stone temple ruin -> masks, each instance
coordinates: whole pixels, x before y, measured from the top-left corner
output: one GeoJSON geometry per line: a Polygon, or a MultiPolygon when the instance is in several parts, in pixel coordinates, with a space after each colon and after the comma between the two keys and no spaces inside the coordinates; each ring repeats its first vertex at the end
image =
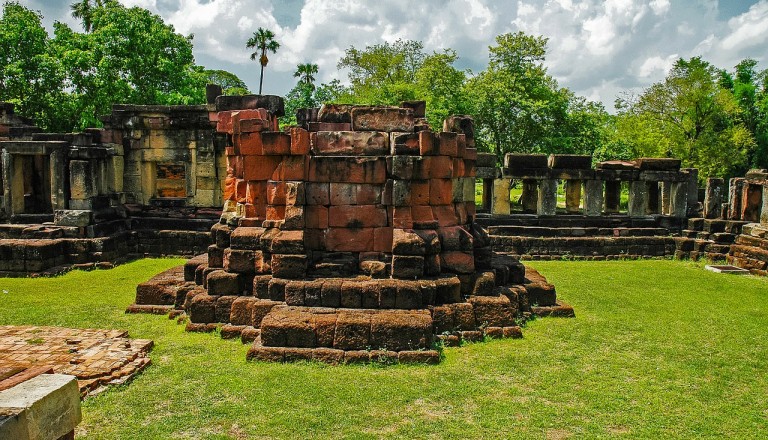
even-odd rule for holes
{"type": "Polygon", "coordinates": [[[247,357],[264,360],[317,360],[334,363],[376,360],[435,363],[440,357],[433,344],[437,339],[449,345],[491,337],[520,337],[519,320],[533,312],[541,314],[573,315],[573,309],[557,301],[554,287],[532,269],[527,271],[517,258],[493,252],[486,231],[475,223],[475,163],[477,156],[469,118],[448,118],[443,132],[434,134],[424,122],[424,103],[405,103],[401,108],[326,105],[285,132],[277,131],[277,118],[284,112],[280,97],[221,97],[216,98],[216,130],[228,137],[224,211],[221,222],[212,228],[213,243],[205,255],[190,260],[184,268],[184,284],[178,285],[179,272],[170,271],[139,287],[131,312],[165,312],[174,307],[186,310],[190,321],[187,331],[208,331],[220,327],[222,335],[253,342],[247,357]]]}
{"type": "Polygon", "coordinates": [[[508,154],[500,168],[494,155],[476,152],[472,118],[451,116],[437,134],[426,125],[424,102],[407,102],[398,107],[367,107],[332,104],[297,112],[298,125],[280,132],[276,119],[284,113],[282,99],[268,96],[227,97],[211,86],[206,106],[116,106],[103,120],[105,127],[75,134],[42,133],[34,124],[15,115],[11,104],[0,104],[0,276],[51,275],[75,267],[107,266],[141,256],[178,255],[193,257],[184,267],[168,271],[139,286],[131,312],[186,314],[189,331],[213,331],[251,343],[250,358],[277,360],[316,359],[335,363],[375,359],[436,362],[435,340],[451,346],[463,340],[520,335],[519,323],[531,314],[570,316],[574,310],[557,300],[554,287],[520,261],[542,259],[706,258],[726,261],[764,275],[768,269],[768,194],[765,170],[755,170],[725,186],[721,179],[708,179],[706,189],[698,189],[698,170],[681,168],[677,159],[646,159],[593,163],[590,156],[508,154]],[[475,205],[476,191],[483,202],[475,205]]]}

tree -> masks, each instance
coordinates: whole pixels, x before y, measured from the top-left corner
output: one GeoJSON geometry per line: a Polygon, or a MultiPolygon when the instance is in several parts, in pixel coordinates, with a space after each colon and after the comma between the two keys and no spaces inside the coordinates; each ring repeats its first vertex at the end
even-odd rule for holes
{"type": "Polygon", "coordinates": [[[619,101],[620,110],[617,125],[619,138],[632,145],[642,156],[680,158],[685,166],[699,168],[701,177],[713,176],[728,177],[746,172],[748,156],[756,144],[752,134],[742,121],[742,111],[732,93],[723,87],[724,81],[720,71],[699,57],[694,57],[688,60],[678,59],[664,81],[654,84],[647,89],[635,101],[619,101]]]}
{"type": "Polygon", "coordinates": [[[91,32],[93,23],[93,15],[94,9],[100,8],[104,6],[104,0],[81,0],[69,6],[73,17],[81,20],[85,31],[87,33],[91,32]]]}
{"type": "Polygon", "coordinates": [[[310,63],[298,64],[297,68],[293,75],[296,78],[300,78],[302,82],[314,88],[315,75],[318,73],[318,65],[310,63]]]}
{"type": "Polygon", "coordinates": [[[275,34],[270,30],[259,27],[257,30],[247,42],[246,47],[250,49],[259,49],[251,54],[250,58],[255,61],[258,56],[261,68],[259,87],[259,95],[262,95],[263,73],[268,61],[267,52],[275,53],[280,46],[278,42],[274,40],[275,34]]]}
{"type": "Polygon", "coordinates": [[[206,79],[202,69],[195,66],[192,51],[192,36],[184,36],[176,33],[173,27],[164,23],[160,17],[142,8],[127,8],[116,2],[110,0],[104,2],[102,7],[93,10],[91,33],[79,34],[62,23],[55,23],[52,50],[62,62],[68,78],[68,88],[76,101],[80,118],[78,129],[99,124],[98,116],[110,112],[112,103],[145,104],[188,104],[204,102],[204,90],[206,79]]]}
{"type": "Polygon", "coordinates": [[[464,84],[466,80],[466,73],[457,69],[453,66],[458,57],[453,49],[447,49],[442,52],[436,52],[424,58],[423,62],[416,71],[414,80],[417,97],[426,101],[427,113],[426,117],[431,127],[435,130],[441,130],[443,121],[451,115],[470,113],[471,105],[464,89],[464,84]]]}
{"type": "Polygon", "coordinates": [[[206,82],[209,84],[215,84],[221,86],[224,94],[229,95],[244,95],[249,93],[247,86],[238,76],[230,72],[223,70],[203,70],[206,77],[206,82]]]}
{"type": "Polygon", "coordinates": [[[48,129],[59,129],[67,126],[58,122],[59,117],[71,114],[71,109],[63,90],[64,77],[59,60],[50,54],[48,48],[50,41],[47,33],[42,25],[40,13],[31,11],[15,2],[6,2],[3,6],[2,16],[0,20],[0,101],[7,101],[16,104],[16,110],[20,115],[34,119],[42,127],[48,129]]]}
{"type": "Polygon", "coordinates": [[[420,41],[403,40],[399,39],[393,43],[385,43],[368,46],[362,51],[352,46],[345,51],[345,55],[337,64],[338,69],[347,69],[350,82],[351,102],[382,105],[395,105],[401,101],[417,99],[415,84],[416,71],[422,65],[426,55],[423,51],[423,45],[420,41]]]}
{"type": "Polygon", "coordinates": [[[335,102],[346,93],[346,89],[341,85],[339,80],[335,79],[328,83],[323,83],[316,87],[303,81],[299,81],[296,85],[285,97],[285,116],[280,120],[283,126],[296,124],[296,110],[303,108],[311,108],[318,107],[325,103],[335,102]]]}
{"type": "Polygon", "coordinates": [[[721,78],[720,83],[722,87],[731,91],[741,111],[740,118],[744,125],[752,134],[755,139],[755,148],[749,152],[747,162],[751,167],[760,168],[768,168],[768,70],[757,72],[757,61],[750,59],[745,59],[736,65],[734,73],[732,74],[724,70],[720,72],[721,78]]]}
{"type": "Polygon", "coordinates": [[[547,39],[518,32],[500,35],[496,39],[496,46],[489,47],[490,59],[488,68],[468,81],[466,94],[472,97],[476,126],[476,138],[480,147],[495,153],[499,159],[507,152],[542,153],[574,153],[589,154],[599,147],[600,139],[593,137],[597,127],[605,122],[604,111],[601,106],[577,97],[567,89],[559,87],[556,81],[548,75],[543,64],[546,52],[547,39]],[[580,125],[587,122],[592,125],[585,127],[580,125]]]}

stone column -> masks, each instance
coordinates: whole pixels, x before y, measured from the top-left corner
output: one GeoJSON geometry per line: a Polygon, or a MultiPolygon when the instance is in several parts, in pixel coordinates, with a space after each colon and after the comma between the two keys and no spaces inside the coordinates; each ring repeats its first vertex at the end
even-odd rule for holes
{"type": "Polygon", "coordinates": [[[737,220],[741,218],[741,207],[742,195],[745,179],[743,178],[731,178],[729,182],[729,206],[728,219],[737,220]]]}
{"type": "Polygon", "coordinates": [[[603,182],[600,180],[585,180],[584,201],[584,214],[588,216],[599,216],[602,214],[604,198],[603,193],[603,182]]]}
{"type": "MultiPolygon", "coordinates": [[[[493,204],[494,186],[494,179],[482,179],[482,209],[485,211],[490,212],[493,204]]],[[[472,190],[473,194],[474,194],[474,189],[472,190]]]]}
{"type": "Polygon", "coordinates": [[[524,213],[533,213],[537,212],[538,200],[538,184],[536,180],[532,179],[524,179],[522,182],[522,187],[521,202],[522,208],[524,213]]]}
{"type": "Polygon", "coordinates": [[[537,208],[537,215],[556,215],[557,199],[557,189],[558,187],[557,180],[551,179],[545,179],[540,181],[539,188],[539,194],[537,208]]]}
{"type": "Polygon", "coordinates": [[[13,157],[5,148],[0,153],[2,156],[2,176],[1,176],[3,183],[3,201],[2,208],[9,217],[12,211],[11,204],[12,185],[13,169],[13,157]]]}
{"type": "Polygon", "coordinates": [[[51,204],[53,210],[57,210],[66,209],[68,204],[68,196],[65,191],[65,168],[66,164],[65,153],[61,150],[56,150],[51,152],[49,157],[50,165],[51,204]]]}
{"type": "Polygon", "coordinates": [[[648,201],[646,214],[650,215],[659,214],[661,213],[660,204],[660,193],[659,182],[648,182],[647,185],[648,197],[648,201]]]}
{"type": "Polygon", "coordinates": [[[630,183],[628,207],[628,215],[631,217],[642,217],[647,214],[648,204],[648,186],[646,181],[632,181],[630,183]]]}
{"type": "Polygon", "coordinates": [[[95,179],[91,174],[91,166],[89,161],[77,160],[71,160],[69,165],[70,167],[70,206],[74,209],[90,209],[89,202],[92,197],[96,195],[95,179]]]}
{"type": "Polygon", "coordinates": [[[568,180],[565,182],[566,212],[569,214],[578,214],[581,212],[580,207],[582,188],[582,180],[568,180]]]}
{"type": "Polygon", "coordinates": [[[687,216],[688,204],[688,182],[674,182],[670,184],[670,200],[669,215],[673,217],[684,218],[687,216]]]}
{"type": "Polygon", "coordinates": [[[721,210],[723,186],[723,179],[719,178],[708,178],[707,181],[706,192],[704,204],[704,218],[713,219],[719,218],[721,210]]]}
{"type": "Polygon", "coordinates": [[[672,207],[671,206],[671,182],[667,181],[663,181],[661,184],[661,214],[666,215],[670,215],[672,207]]]}
{"type": "Polygon", "coordinates": [[[502,178],[493,180],[493,196],[491,212],[493,214],[509,215],[511,210],[510,201],[510,191],[509,191],[511,179],[502,178]]]}
{"type": "Polygon", "coordinates": [[[605,181],[605,214],[617,213],[619,212],[621,193],[621,181],[605,181]]]}
{"type": "Polygon", "coordinates": [[[688,168],[680,170],[688,175],[688,186],[687,190],[688,194],[688,200],[687,204],[689,212],[688,211],[688,216],[692,216],[696,214],[695,212],[698,208],[699,199],[698,196],[698,169],[692,168],[688,168]]]}
{"type": "Polygon", "coordinates": [[[762,207],[760,219],[760,223],[768,227],[768,184],[764,184],[762,192],[762,207]]]}

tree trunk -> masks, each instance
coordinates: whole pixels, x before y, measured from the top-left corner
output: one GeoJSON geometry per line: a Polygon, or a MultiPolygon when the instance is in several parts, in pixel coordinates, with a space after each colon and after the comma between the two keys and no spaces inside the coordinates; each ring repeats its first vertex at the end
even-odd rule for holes
{"type": "MultiPolygon", "coordinates": [[[[260,61],[261,67],[260,79],[259,88],[259,95],[263,94],[262,93],[263,78],[264,68],[264,63],[260,61]]],[[[262,50],[262,60],[266,51],[262,50]]]]}

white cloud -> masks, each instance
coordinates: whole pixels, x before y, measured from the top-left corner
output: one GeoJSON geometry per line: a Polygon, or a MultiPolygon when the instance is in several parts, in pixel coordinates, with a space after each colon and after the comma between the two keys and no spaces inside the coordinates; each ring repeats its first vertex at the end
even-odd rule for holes
{"type": "Polygon", "coordinates": [[[764,44],[768,38],[768,1],[764,0],[752,6],[747,12],[729,20],[728,25],[731,31],[722,41],[722,47],[726,50],[735,50],[764,44]]]}
{"type": "Polygon", "coordinates": [[[639,76],[644,78],[664,76],[671,68],[675,61],[679,58],[678,54],[672,54],[664,58],[657,56],[650,57],[645,60],[640,67],[638,72],[639,76]]]}
{"type": "MultiPolygon", "coordinates": [[[[402,38],[423,41],[427,51],[454,48],[459,56],[458,67],[481,71],[487,64],[487,48],[498,34],[520,31],[547,37],[549,41],[545,65],[560,84],[579,94],[601,100],[610,110],[617,94],[625,90],[639,90],[662,78],[676,58],[700,55],[720,68],[728,68],[749,56],[760,62],[759,68],[768,68],[768,0],[752,0],[749,8],[740,7],[736,16],[723,15],[733,6],[724,0],[673,1],[669,0],[424,0],[417,2],[410,0],[204,0],[121,0],[125,5],[145,7],[160,15],[183,34],[193,33],[197,62],[213,69],[225,69],[237,74],[255,90],[258,83],[258,65],[250,61],[245,42],[259,26],[274,30],[281,47],[276,55],[271,55],[265,78],[265,93],[285,94],[295,83],[292,73],[298,63],[313,62],[320,66],[318,80],[345,79],[345,72],[338,72],[335,65],[349,46],[359,47],[402,38]]],[[[78,23],[69,15],[68,5],[56,0],[20,0],[22,4],[42,10],[49,29],[53,20],[63,21],[77,28],[78,23]]]]}

